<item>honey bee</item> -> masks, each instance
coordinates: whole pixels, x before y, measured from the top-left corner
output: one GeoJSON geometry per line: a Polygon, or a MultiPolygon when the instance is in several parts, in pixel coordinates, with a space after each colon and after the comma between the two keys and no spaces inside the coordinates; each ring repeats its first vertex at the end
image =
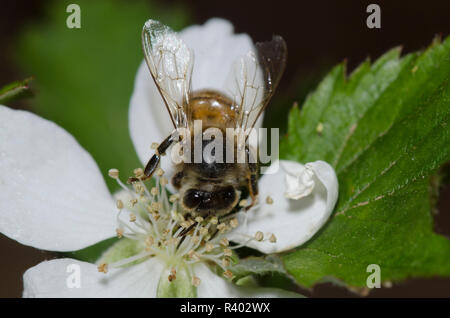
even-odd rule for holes
{"type": "MultiPolygon", "coordinates": [[[[179,141],[177,130],[181,128],[193,132],[194,121],[202,120],[202,135],[209,128],[217,128],[228,138],[236,138],[226,136],[227,128],[240,128],[244,131],[253,127],[270,100],[280,80],[286,64],[287,52],[285,41],[279,36],[274,36],[271,41],[255,44],[255,50],[237,58],[230,72],[226,85],[227,93],[211,90],[191,91],[191,78],[194,61],[193,53],[173,30],[157,21],[149,20],[144,26],[142,34],[143,48],[146,62],[155,83],[164,101],[175,129],[165,140],[161,142],[145,167],[143,177],[129,179],[129,183],[150,178],[156,170],[162,157],[172,144],[179,141]]],[[[244,163],[209,160],[202,158],[201,162],[190,161],[176,164],[176,172],[171,181],[174,186],[179,192],[181,204],[186,213],[194,217],[200,216],[204,218],[212,216],[221,217],[230,214],[241,200],[241,195],[246,189],[252,201],[244,208],[249,209],[256,203],[258,192],[258,162],[250,148],[247,135],[241,142],[233,142],[235,153],[239,149],[244,149],[246,158],[244,163]]],[[[208,146],[212,139],[201,142],[203,148],[208,146]]],[[[223,153],[227,152],[226,147],[224,142],[223,153]]]]}

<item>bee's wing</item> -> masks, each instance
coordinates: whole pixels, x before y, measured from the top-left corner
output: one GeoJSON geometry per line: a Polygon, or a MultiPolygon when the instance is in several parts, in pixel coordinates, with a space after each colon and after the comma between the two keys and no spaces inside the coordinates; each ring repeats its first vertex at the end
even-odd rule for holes
{"type": "Polygon", "coordinates": [[[148,20],[145,24],[142,33],[142,41],[146,61],[152,76],[162,96],[170,115],[175,128],[188,127],[187,115],[184,106],[188,104],[191,85],[191,79],[194,56],[192,52],[173,30],[157,21],[153,20],[148,20]]]}
{"type": "Polygon", "coordinates": [[[235,62],[226,83],[226,91],[233,102],[233,106],[237,114],[236,119],[236,128],[241,128],[243,129],[252,128],[268,103],[274,92],[280,80],[285,67],[287,56],[287,48],[285,42],[281,36],[274,36],[271,41],[259,43],[256,44],[256,53],[250,52],[238,58],[235,62]]]}

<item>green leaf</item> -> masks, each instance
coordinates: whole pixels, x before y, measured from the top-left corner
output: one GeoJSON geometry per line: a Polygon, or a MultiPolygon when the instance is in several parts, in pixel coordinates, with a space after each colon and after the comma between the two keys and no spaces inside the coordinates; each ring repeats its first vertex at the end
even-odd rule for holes
{"type": "Polygon", "coordinates": [[[93,245],[80,250],[66,253],[61,253],[63,257],[74,258],[83,261],[91,263],[96,263],[99,258],[104,252],[104,251],[109,249],[120,242],[117,237],[111,238],[100,242],[93,245]]]}
{"type": "Polygon", "coordinates": [[[17,81],[9,84],[1,88],[0,89],[0,104],[6,104],[12,101],[14,101],[22,98],[32,96],[31,92],[29,88],[29,82],[31,81],[31,77],[22,81],[17,81]]]}
{"type": "Polygon", "coordinates": [[[230,269],[233,274],[233,279],[238,280],[246,276],[251,275],[261,275],[272,274],[277,273],[286,274],[283,264],[279,257],[273,255],[263,257],[249,257],[244,259],[240,259],[237,263],[233,265],[230,269]]]}
{"type": "Polygon", "coordinates": [[[339,198],[335,211],[327,225],[311,240],[293,252],[282,255],[287,270],[301,285],[310,286],[328,277],[334,277],[352,286],[365,286],[368,275],[366,271],[368,264],[378,264],[381,269],[381,280],[386,281],[397,281],[414,276],[450,275],[450,240],[434,233],[429,190],[429,180],[439,167],[450,159],[450,131],[449,126],[450,104],[450,37],[442,43],[435,41],[425,52],[399,57],[400,49],[391,50],[372,64],[367,60],[347,78],[344,64],[338,65],[325,78],[314,93],[309,96],[301,110],[295,108],[290,112],[288,137],[282,141],[281,156],[286,159],[308,162],[320,159],[332,163],[338,175],[340,189],[339,198]]]}
{"type": "Polygon", "coordinates": [[[36,87],[36,97],[32,102],[32,110],[68,130],[94,158],[98,164],[111,190],[118,188],[115,182],[106,176],[109,168],[118,168],[125,176],[131,174],[133,169],[141,165],[137,157],[129,136],[128,125],[128,108],[138,67],[143,60],[141,37],[142,25],[150,18],[155,18],[178,30],[187,23],[186,10],[178,5],[162,8],[146,1],[133,1],[126,4],[122,1],[95,1],[81,0],[77,2],[81,9],[81,29],[69,29],[66,24],[66,20],[70,13],[66,13],[66,8],[72,1],[50,1],[43,24],[34,23],[26,28],[19,41],[15,59],[23,71],[34,76],[36,87]]]}

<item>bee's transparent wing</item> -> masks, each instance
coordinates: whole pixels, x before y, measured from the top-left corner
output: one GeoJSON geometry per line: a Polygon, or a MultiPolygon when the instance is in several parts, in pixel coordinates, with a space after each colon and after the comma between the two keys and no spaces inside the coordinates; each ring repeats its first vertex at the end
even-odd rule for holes
{"type": "Polygon", "coordinates": [[[157,21],[153,20],[148,20],[145,24],[142,33],[142,41],[146,61],[152,76],[163,98],[170,115],[175,128],[183,127],[187,128],[188,122],[187,113],[185,107],[189,101],[189,96],[191,85],[191,79],[194,56],[192,52],[173,30],[157,21]]]}
{"type": "Polygon", "coordinates": [[[271,41],[259,43],[256,44],[256,53],[250,52],[238,58],[233,65],[232,69],[226,83],[226,92],[233,102],[233,106],[236,112],[236,128],[241,128],[243,129],[252,128],[268,103],[274,92],[280,80],[285,67],[287,56],[287,50],[285,42],[281,36],[274,36],[271,41]]]}

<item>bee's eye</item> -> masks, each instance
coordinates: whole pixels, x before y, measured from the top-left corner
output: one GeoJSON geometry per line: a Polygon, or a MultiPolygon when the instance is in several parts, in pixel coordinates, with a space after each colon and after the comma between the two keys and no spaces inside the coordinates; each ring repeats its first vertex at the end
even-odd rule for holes
{"type": "Polygon", "coordinates": [[[196,207],[202,202],[203,198],[203,191],[201,191],[194,189],[189,189],[185,194],[183,198],[183,202],[186,207],[191,209],[196,207]]]}
{"type": "Polygon", "coordinates": [[[231,207],[235,201],[236,195],[234,188],[231,186],[223,187],[211,192],[204,191],[196,189],[190,189],[184,194],[183,201],[185,207],[189,209],[195,209],[198,211],[209,211],[213,209],[225,209],[231,207]]]}
{"type": "Polygon", "coordinates": [[[234,201],[235,197],[235,190],[231,187],[227,187],[229,188],[225,188],[221,193],[224,199],[232,201],[234,201]]]}
{"type": "Polygon", "coordinates": [[[213,205],[218,209],[222,209],[231,207],[235,200],[236,196],[235,189],[231,186],[227,186],[215,192],[213,192],[213,205]]]}

